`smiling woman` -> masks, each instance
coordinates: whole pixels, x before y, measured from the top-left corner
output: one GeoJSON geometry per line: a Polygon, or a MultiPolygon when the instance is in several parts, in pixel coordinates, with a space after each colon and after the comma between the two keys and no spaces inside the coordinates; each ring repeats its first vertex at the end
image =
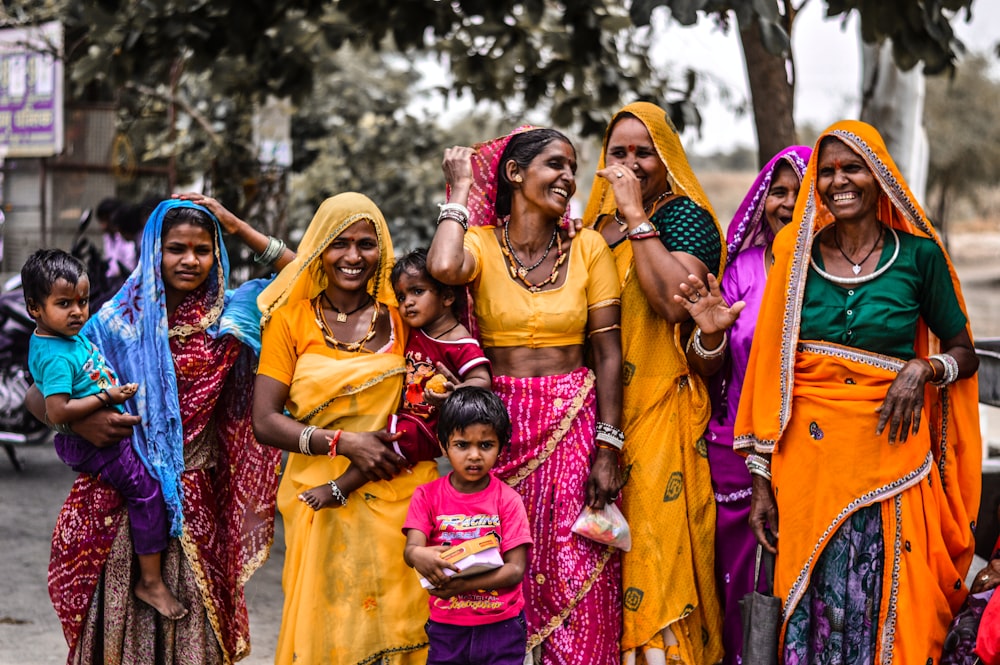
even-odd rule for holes
{"type": "Polygon", "coordinates": [[[495,473],[518,491],[527,509],[534,549],[525,579],[528,649],[537,648],[536,663],[619,663],[617,627],[621,620],[621,595],[617,552],[571,533],[572,524],[585,505],[598,509],[616,498],[621,484],[619,469],[621,389],[621,356],[619,332],[619,286],[610,252],[598,234],[586,229],[573,237],[561,222],[575,189],[576,153],[568,138],[555,130],[523,128],[509,136],[472,147],[446,149],[443,167],[452,198],[442,209],[426,265],[434,277],[449,285],[469,285],[484,350],[495,368],[493,388],[509,410],[514,429],[510,448],[501,453],[495,473]],[[584,362],[584,343],[593,351],[592,371],[584,362]]]}

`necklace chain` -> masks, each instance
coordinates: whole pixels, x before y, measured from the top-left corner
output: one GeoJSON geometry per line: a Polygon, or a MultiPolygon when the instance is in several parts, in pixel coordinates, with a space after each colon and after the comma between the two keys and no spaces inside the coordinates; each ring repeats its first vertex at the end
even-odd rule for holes
{"type": "Polygon", "coordinates": [[[852,266],[852,271],[856,276],[860,274],[862,269],[862,265],[871,257],[882,238],[884,233],[884,226],[879,223],[879,234],[871,248],[861,261],[855,262],[843,249],[839,241],[836,224],[833,228],[834,241],[837,248],[841,254],[852,266]]]}
{"type": "Polygon", "coordinates": [[[347,321],[348,317],[368,306],[372,302],[372,298],[370,294],[363,303],[358,307],[348,312],[342,312],[339,308],[334,305],[327,295],[325,291],[321,291],[322,298],[337,315],[336,317],[337,321],[342,323],[347,321]]]}
{"type": "MultiPolygon", "coordinates": [[[[672,193],[672,189],[668,187],[665,191],[660,194],[648,207],[644,207],[643,212],[647,218],[651,215],[657,204],[672,193]]],[[[625,233],[627,229],[627,224],[626,220],[622,219],[618,210],[616,208],[614,218],[619,225],[619,230],[621,233],[625,233]]]]}
{"type": "Polygon", "coordinates": [[[528,268],[515,253],[509,238],[509,223],[503,226],[503,235],[505,243],[512,257],[519,267],[517,275],[523,279],[530,272],[539,266],[546,259],[554,244],[558,233],[558,227],[553,228],[553,233],[545,250],[541,257],[528,268]]]}
{"type": "Polygon", "coordinates": [[[317,323],[326,341],[335,347],[348,352],[355,352],[359,350],[375,336],[377,329],[377,323],[379,312],[379,308],[377,304],[373,309],[373,315],[368,330],[364,336],[355,342],[343,342],[337,339],[334,335],[326,320],[322,307],[320,297],[313,300],[314,311],[317,323]]]}
{"type": "Polygon", "coordinates": [[[446,330],[436,335],[433,335],[433,339],[440,339],[440,338],[456,329],[461,323],[459,320],[455,324],[446,330]]]}
{"type": "MultiPolygon", "coordinates": [[[[556,228],[553,238],[558,238],[557,250],[557,257],[549,276],[540,282],[534,283],[527,279],[528,270],[524,269],[509,243],[509,238],[504,225],[504,231],[501,235],[501,249],[507,261],[511,277],[515,279],[519,279],[527,286],[529,291],[533,293],[538,291],[547,284],[556,282],[559,275],[559,268],[566,260],[568,253],[563,251],[563,241],[556,228]]],[[[541,263],[540,260],[532,269],[541,263]]]]}
{"type": "Polygon", "coordinates": [[[847,286],[851,285],[855,285],[872,281],[887,271],[895,262],[899,254],[900,249],[899,238],[894,228],[888,227],[893,236],[895,245],[893,253],[884,265],[868,275],[851,278],[836,276],[826,272],[819,267],[811,253],[809,260],[811,266],[820,276],[829,281],[838,284],[847,286]]]}

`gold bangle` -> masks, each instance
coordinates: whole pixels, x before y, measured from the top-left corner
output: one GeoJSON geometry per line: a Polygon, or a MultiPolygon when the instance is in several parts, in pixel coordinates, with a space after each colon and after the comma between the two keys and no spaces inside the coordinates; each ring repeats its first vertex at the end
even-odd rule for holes
{"type": "Polygon", "coordinates": [[[621,324],[615,324],[597,329],[588,332],[587,336],[588,338],[596,334],[602,333],[614,330],[621,330],[621,324]]]}

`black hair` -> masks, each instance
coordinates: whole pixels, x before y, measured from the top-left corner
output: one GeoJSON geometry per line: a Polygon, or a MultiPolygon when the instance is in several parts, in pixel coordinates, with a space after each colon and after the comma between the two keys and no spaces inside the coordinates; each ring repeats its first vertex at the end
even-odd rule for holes
{"type": "Polygon", "coordinates": [[[512,427],[508,412],[502,401],[490,390],[475,386],[465,386],[457,389],[444,403],[440,409],[437,430],[438,437],[442,447],[447,448],[449,439],[456,431],[463,430],[473,424],[490,425],[497,434],[501,450],[510,445],[512,427]]]}
{"type": "Polygon", "coordinates": [[[50,293],[55,282],[60,278],[75,286],[81,278],[87,275],[87,270],[83,262],[63,250],[57,249],[39,249],[32,254],[21,268],[21,277],[23,294],[26,305],[30,308],[34,306],[40,306],[50,293]]]}
{"type": "Polygon", "coordinates": [[[402,277],[404,273],[421,276],[429,280],[438,292],[447,286],[437,280],[431,275],[427,269],[427,258],[428,250],[422,247],[413,250],[406,254],[395,262],[390,274],[390,284],[395,286],[402,277]]]}
{"type": "Polygon", "coordinates": [[[541,153],[547,145],[554,141],[561,141],[573,147],[572,141],[559,131],[548,128],[542,128],[523,132],[513,135],[505,147],[500,159],[498,167],[496,200],[494,206],[497,217],[502,219],[510,214],[512,202],[512,185],[506,174],[506,164],[512,160],[522,169],[526,168],[537,155],[541,153]]]}
{"type": "Polygon", "coordinates": [[[100,201],[96,208],[96,216],[98,220],[111,224],[114,213],[124,205],[123,201],[109,197],[100,201]]]}
{"type": "Polygon", "coordinates": [[[162,226],[161,237],[165,237],[171,229],[182,224],[189,224],[200,227],[207,231],[213,242],[213,247],[215,246],[216,232],[217,230],[216,225],[210,215],[201,210],[191,207],[175,207],[170,209],[164,214],[162,226]]]}

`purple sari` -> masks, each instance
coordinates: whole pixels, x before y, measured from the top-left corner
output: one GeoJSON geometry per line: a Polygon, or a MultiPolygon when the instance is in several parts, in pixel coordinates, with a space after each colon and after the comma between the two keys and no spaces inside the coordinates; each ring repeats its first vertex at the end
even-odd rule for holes
{"type": "Polygon", "coordinates": [[[729,353],[724,369],[712,379],[711,390],[713,412],[706,434],[710,467],[717,506],[716,542],[716,572],[723,605],[725,665],[734,665],[740,661],[743,636],[738,601],[752,589],[756,540],[748,525],[750,507],[751,481],[742,456],[733,451],[733,428],[766,279],[765,248],[774,238],[764,214],[764,204],[775,170],[783,163],[790,164],[801,180],[811,154],[810,147],[794,146],[780,152],[768,162],[758,175],[729,226],[727,235],[728,259],[721,285],[723,296],[729,304],[743,299],[747,305],[729,332],[729,353]]]}

